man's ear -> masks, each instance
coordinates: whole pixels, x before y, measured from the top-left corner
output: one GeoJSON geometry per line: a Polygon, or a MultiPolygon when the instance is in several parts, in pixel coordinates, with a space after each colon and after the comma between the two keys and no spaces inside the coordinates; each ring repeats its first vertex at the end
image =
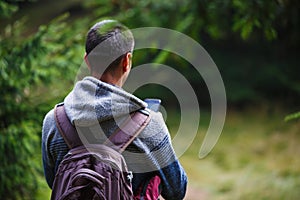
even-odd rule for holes
{"type": "Polygon", "coordinates": [[[91,70],[91,68],[90,64],[88,60],[88,55],[86,52],[84,55],[85,64],[86,63],[89,70],[91,70]]]}
{"type": "Polygon", "coordinates": [[[128,72],[126,71],[130,70],[131,66],[131,62],[132,54],[130,53],[126,53],[126,54],[122,60],[122,67],[124,72],[128,72]]]}

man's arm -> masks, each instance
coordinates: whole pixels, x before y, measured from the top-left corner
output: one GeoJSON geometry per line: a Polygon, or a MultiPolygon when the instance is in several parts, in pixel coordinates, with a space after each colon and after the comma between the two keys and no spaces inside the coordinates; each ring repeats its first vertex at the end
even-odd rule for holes
{"type": "Polygon", "coordinates": [[[56,127],[53,110],[51,110],[45,117],[43,124],[42,133],[42,156],[44,172],[45,177],[48,184],[51,189],[52,187],[56,172],[61,161],[68,151],[68,147],[61,135],[56,127]]]}
{"type": "Polygon", "coordinates": [[[161,178],[162,184],[162,197],[169,200],[179,200],[183,199],[186,193],[187,181],[187,177],[185,172],[178,160],[177,160],[172,163],[166,167],[165,167],[158,171],[161,178]]]}
{"type": "Polygon", "coordinates": [[[43,122],[42,133],[42,157],[44,173],[45,177],[49,187],[52,188],[52,186],[55,174],[54,173],[54,167],[55,167],[53,158],[52,157],[48,148],[50,146],[49,142],[53,136],[53,126],[54,126],[52,118],[54,119],[53,111],[50,111],[45,117],[43,122]]]}

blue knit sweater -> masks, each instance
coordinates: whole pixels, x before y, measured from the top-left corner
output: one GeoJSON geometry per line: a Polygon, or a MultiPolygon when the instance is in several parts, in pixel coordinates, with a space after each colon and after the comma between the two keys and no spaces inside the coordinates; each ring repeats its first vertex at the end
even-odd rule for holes
{"type": "MultiPolygon", "coordinates": [[[[64,101],[66,113],[71,122],[75,125],[81,127],[89,127],[96,136],[99,142],[105,141],[127,117],[129,113],[145,108],[147,104],[138,98],[122,89],[98,80],[92,77],[87,77],[77,83],[74,88],[67,96],[64,101]],[[100,129],[104,131],[97,131],[100,129]]],[[[171,142],[169,133],[161,114],[158,112],[154,112],[148,125],[139,135],[127,148],[123,155],[129,170],[134,172],[133,185],[133,191],[135,191],[143,180],[154,173],[159,174],[162,181],[162,191],[161,195],[166,199],[183,199],[186,193],[187,177],[184,170],[175,155],[171,142]]],[[[47,182],[51,189],[55,175],[59,165],[63,158],[69,150],[58,130],[55,123],[53,109],[45,117],[43,124],[42,135],[42,150],[44,171],[47,182]]]]}

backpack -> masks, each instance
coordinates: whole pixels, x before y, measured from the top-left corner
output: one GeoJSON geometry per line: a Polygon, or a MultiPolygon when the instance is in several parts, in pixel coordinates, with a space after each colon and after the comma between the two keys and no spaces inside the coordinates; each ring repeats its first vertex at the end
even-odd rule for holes
{"type": "MultiPolygon", "coordinates": [[[[126,122],[102,144],[83,145],[75,128],[69,120],[65,112],[63,104],[58,104],[55,108],[54,113],[56,123],[58,129],[68,146],[70,150],[59,165],[54,181],[52,189],[51,200],[122,200],[137,199],[133,195],[131,181],[133,177],[132,172],[128,171],[124,158],[121,154],[126,148],[143,129],[147,125],[150,120],[150,115],[145,113],[137,112],[131,114],[130,119],[126,122]]],[[[155,183],[159,183],[160,179],[155,177],[155,183]]],[[[146,189],[150,187],[144,185],[146,189]]]]}

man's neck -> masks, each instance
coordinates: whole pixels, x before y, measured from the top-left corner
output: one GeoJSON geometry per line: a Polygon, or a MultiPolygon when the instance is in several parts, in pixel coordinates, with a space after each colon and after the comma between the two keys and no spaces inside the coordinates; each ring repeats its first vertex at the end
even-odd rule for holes
{"type": "Polygon", "coordinates": [[[96,73],[92,73],[92,76],[103,82],[107,82],[106,83],[120,87],[124,86],[123,85],[122,78],[118,78],[109,73],[105,73],[101,75],[96,73]]]}

